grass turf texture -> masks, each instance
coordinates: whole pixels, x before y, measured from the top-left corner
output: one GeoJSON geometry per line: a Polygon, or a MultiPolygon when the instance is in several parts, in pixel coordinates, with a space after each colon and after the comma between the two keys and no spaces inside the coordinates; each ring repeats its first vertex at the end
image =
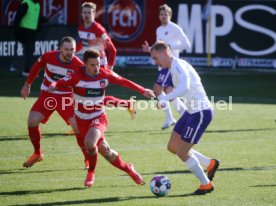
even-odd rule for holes
{"type": "MultiPolygon", "coordinates": [[[[29,169],[22,169],[22,164],[32,152],[32,147],[27,135],[26,121],[29,110],[36,98],[29,98],[24,101],[16,96],[19,92],[23,79],[12,78],[8,80],[1,80],[0,115],[0,205],[7,205],[149,205],[249,205],[273,206],[276,201],[276,164],[275,160],[276,152],[275,139],[276,125],[275,121],[276,101],[275,94],[270,91],[275,87],[274,74],[253,74],[231,75],[203,74],[202,78],[208,94],[217,97],[226,97],[232,94],[234,103],[231,111],[215,111],[214,119],[200,143],[196,148],[205,155],[221,159],[221,166],[214,180],[216,188],[213,193],[200,197],[188,195],[197,188],[199,183],[182,162],[166,150],[166,146],[171,130],[162,131],[160,128],[164,118],[162,112],[149,110],[140,111],[136,120],[131,121],[127,112],[118,110],[108,111],[109,125],[106,136],[112,148],[118,151],[127,162],[132,162],[148,184],[141,186],[136,186],[128,176],[110,165],[107,161],[100,157],[98,162],[95,186],[91,188],[84,188],[83,183],[86,173],[84,169],[83,158],[74,136],[68,136],[63,133],[69,129],[57,114],[54,114],[46,126],[41,126],[43,134],[42,144],[45,160],[29,169]],[[149,182],[156,174],[168,175],[173,187],[167,197],[157,198],[150,192],[149,182]],[[267,93],[261,93],[270,88],[267,93]],[[10,97],[5,96],[6,91],[10,97]]],[[[148,86],[152,84],[154,76],[137,72],[137,74],[128,73],[128,77],[148,86]]],[[[108,91],[116,96],[126,97],[135,93],[113,87],[108,91]]],[[[39,91],[37,83],[32,88],[35,93],[39,91]]],[[[175,112],[175,117],[179,116],[175,112]]]]}

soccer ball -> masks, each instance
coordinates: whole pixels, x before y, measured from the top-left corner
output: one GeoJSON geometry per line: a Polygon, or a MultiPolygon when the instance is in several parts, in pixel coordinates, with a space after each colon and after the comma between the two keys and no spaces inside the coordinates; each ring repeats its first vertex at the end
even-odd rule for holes
{"type": "Polygon", "coordinates": [[[170,179],[169,181],[168,177],[162,175],[158,175],[154,177],[153,178],[150,183],[150,189],[152,193],[158,197],[162,197],[168,194],[170,190],[171,186],[170,179]]]}

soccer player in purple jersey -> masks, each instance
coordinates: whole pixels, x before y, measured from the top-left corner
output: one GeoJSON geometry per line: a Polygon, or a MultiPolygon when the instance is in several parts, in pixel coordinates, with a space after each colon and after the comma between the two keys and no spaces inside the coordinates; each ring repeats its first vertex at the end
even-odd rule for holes
{"type": "Polygon", "coordinates": [[[200,181],[200,187],[192,194],[199,195],[203,195],[214,190],[214,186],[212,182],[215,173],[219,166],[219,161],[215,159],[211,159],[191,148],[198,143],[212,119],[213,113],[210,101],[209,101],[199,76],[193,67],[184,60],[182,60],[173,56],[169,47],[164,41],[158,41],[151,47],[151,56],[155,63],[162,68],[168,68],[171,72],[174,90],[167,94],[159,95],[159,103],[162,108],[162,101],[168,101],[176,98],[177,97],[183,97],[185,105],[185,112],[177,122],[174,128],[167,146],[168,150],[179,157],[186,164],[188,168],[200,181]],[[207,167],[207,175],[205,174],[203,169],[200,164],[207,167]]]}

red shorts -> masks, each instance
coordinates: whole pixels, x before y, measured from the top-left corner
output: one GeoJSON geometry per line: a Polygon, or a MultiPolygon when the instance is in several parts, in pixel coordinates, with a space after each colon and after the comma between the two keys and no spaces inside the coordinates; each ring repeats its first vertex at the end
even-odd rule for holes
{"type": "Polygon", "coordinates": [[[87,133],[90,128],[96,128],[100,130],[102,134],[102,135],[99,140],[97,144],[98,145],[105,139],[104,134],[105,131],[108,125],[108,122],[107,117],[105,113],[104,113],[99,116],[95,118],[87,120],[80,119],[79,117],[75,116],[78,127],[79,130],[82,138],[86,138],[85,137],[87,133]]]}
{"type": "Polygon", "coordinates": [[[43,125],[47,122],[54,111],[57,111],[59,114],[67,124],[68,125],[70,124],[69,121],[70,118],[74,117],[74,112],[73,95],[71,94],[54,94],[43,91],[42,90],[40,95],[32,107],[31,111],[41,112],[39,113],[43,114],[44,118],[42,121],[43,125]],[[69,101],[73,102],[69,105],[69,101]]]}

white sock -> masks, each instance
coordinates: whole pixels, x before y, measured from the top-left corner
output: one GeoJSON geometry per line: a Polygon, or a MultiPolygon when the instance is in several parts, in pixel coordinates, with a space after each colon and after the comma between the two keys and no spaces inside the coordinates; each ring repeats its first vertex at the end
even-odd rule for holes
{"type": "Polygon", "coordinates": [[[211,159],[205,156],[197,151],[193,149],[191,149],[192,154],[196,157],[203,166],[207,168],[209,165],[211,161],[211,159]]]}
{"type": "Polygon", "coordinates": [[[209,183],[210,181],[204,172],[202,168],[199,163],[198,159],[193,155],[192,154],[186,162],[185,162],[188,168],[200,181],[201,185],[205,185],[209,183]]]}
{"type": "MultiPolygon", "coordinates": [[[[166,117],[166,123],[170,123],[170,122],[174,121],[174,118],[173,118],[171,110],[169,101],[162,101],[163,106],[164,105],[162,109],[165,113],[166,117]]],[[[165,94],[163,91],[161,95],[164,95],[165,94]]]]}
{"type": "Polygon", "coordinates": [[[185,105],[184,104],[178,96],[177,98],[176,98],[172,101],[174,106],[176,109],[178,113],[182,115],[185,111],[185,105]]]}
{"type": "Polygon", "coordinates": [[[169,101],[166,101],[166,108],[164,110],[166,117],[166,122],[168,123],[174,121],[174,119],[172,115],[172,111],[171,110],[169,101]]]}

